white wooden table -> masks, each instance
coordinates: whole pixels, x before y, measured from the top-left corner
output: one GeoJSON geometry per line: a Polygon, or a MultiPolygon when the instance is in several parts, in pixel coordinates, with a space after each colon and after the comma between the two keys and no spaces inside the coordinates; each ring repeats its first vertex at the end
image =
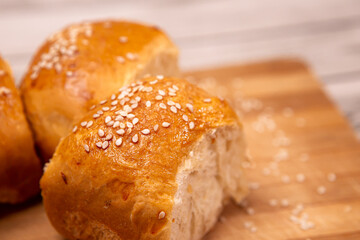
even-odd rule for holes
{"type": "Polygon", "coordinates": [[[290,56],[302,58],[309,62],[334,100],[340,107],[360,136],[360,0],[254,0],[250,1],[232,0],[159,0],[130,1],[108,0],[0,0],[0,52],[12,65],[17,81],[19,81],[27,66],[33,53],[48,35],[70,23],[85,20],[111,18],[124,18],[156,24],[166,31],[181,49],[181,65],[184,70],[252,61],[282,56],[290,56]]]}

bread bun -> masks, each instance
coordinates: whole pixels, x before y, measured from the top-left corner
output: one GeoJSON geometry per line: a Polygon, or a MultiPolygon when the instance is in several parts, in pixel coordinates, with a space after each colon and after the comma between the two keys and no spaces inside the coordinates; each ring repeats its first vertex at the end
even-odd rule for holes
{"type": "Polygon", "coordinates": [[[34,144],[30,130],[24,114],[23,108],[20,96],[15,86],[11,70],[7,63],[0,57],[0,203],[17,203],[22,202],[39,192],[39,181],[42,171],[40,162],[35,153],[34,144]]]}
{"type": "Polygon", "coordinates": [[[21,88],[27,114],[35,134],[35,140],[43,159],[47,161],[52,155],[61,137],[66,135],[75,121],[82,117],[93,104],[101,100],[115,90],[126,84],[147,74],[160,74],[178,76],[177,58],[178,50],[165,34],[156,27],[121,21],[103,21],[90,23],[74,24],[48,38],[35,55],[23,80],[21,88]]]}
{"type": "Polygon", "coordinates": [[[42,195],[46,212],[51,222],[58,232],[68,239],[158,239],[175,240],[200,239],[215,224],[224,204],[230,199],[240,202],[246,193],[246,186],[242,172],[242,164],[244,160],[244,147],[242,127],[236,115],[226,102],[210,95],[184,80],[159,76],[144,79],[121,89],[99,104],[74,126],[73,131],[61,141],[41,180],[42,195]]]}

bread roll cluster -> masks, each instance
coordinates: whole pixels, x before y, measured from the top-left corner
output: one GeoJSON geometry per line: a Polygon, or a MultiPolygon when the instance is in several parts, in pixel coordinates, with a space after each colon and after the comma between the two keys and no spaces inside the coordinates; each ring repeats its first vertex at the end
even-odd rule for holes
{"type": "MultiPolygon", "coordinates": [[[[235,113],[225,101],[209,94],[179,77],[177,48],[167,36],[156,27],[123,21],[101,21],[74,24],[49,37],[35,55],[21,84],[21,92],[27,116],[33,132],[36,146],[43,162],[47,162],[40,182],[45,210],[52,224],[60,234],[69,239],[164,239],[168,240],[201,239],[215,223],[225,204],[231,199],[239,203],[247,193],[241,165],[246,161],[242,126],[235,113]]],[[[18,134],[22,141],[16,140],[12,148],[1,144],[0,155],[0,164],[6,163],[8,167],[0,176],[0,200],[16,203],[37,193],[41,164],[34,151],[34,144],[21,106],[21,102],[14,86],[0,86],[0,105],[4,97],[15,96],[18,106],[18,124],[22,129],[18,134]],[[19,184],[35,186],[26,192],[23,186],[10,183],[8,173],[23,169],[34,169],[31,173],[19,173],[19,184]],[[16,164],[8,164],[4,156],[16,157],[16,164]],[[28,150],[19,156],[13,153],[21,147],[28,150]],[[3,154],[3,149],[15,149],[3,154]]],[[[9,130],[9,136],[16,134],[15,130],[9,130]]],[[[10,120],[16,113],[5,117],[10,120]]],[[[0,134],[7,135],[3,131],[0,125],[0,134]]]]}

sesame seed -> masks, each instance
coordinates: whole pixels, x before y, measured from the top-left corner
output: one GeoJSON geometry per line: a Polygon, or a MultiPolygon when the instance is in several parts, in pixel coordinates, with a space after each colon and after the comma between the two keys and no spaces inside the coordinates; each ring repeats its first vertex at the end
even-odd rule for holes
{"type": "Polygon", "coordinates": [[[138,102],[142,101],[140,100],[142,99],[138,96],[134,98],[136,99],[135,100],[138,102]]]}
{"type": "Polygon", "coordinates": [[[166,215],[167,214],[163,211],[161,211],[158,215],[158,219],[161,220],[159,219],[164,219],[166,215]]]}
{"type": "Polygon", "coordinates": [[[83,123],[82,121],[80,125],[83,127],[85,127],[87,125],[87,121],[83,121],[83,123]]]}
{"type": "Polygon", "coordinates": [[[157,123],[154,127],[154,128],[155,133],[158,129],[159,125],[157,123]]]}
{"type": "Polygon", "coordinates": [[[73,131],[74,134],[77,130],[78,128],[79,127],[75,126],[72,131],[73,131]]]}
{"type": "Polygon", "coordinates": [[[150,131],[149,129],[143,129],[141,132],[142,134],[147,135],[151,132],[150,131]]]}
{"type": "Polygon", "coordinates": [[[96,106],[97,105],[92,105],[89,109],[89,110],[93,110],[96,106]]]}
{"type": "Polygon", "coordinates": [[[211,101],[211,99],[209,98],[207,98],[202,100],[206,103],[210,103],[211,101]]]}
{"type": "Polygon", "coordinates": [[[178,103],[175,104],[176,108],[178,108],[180,110],[181,109],[181,105],[178,103]]]}
{"type": "Polygon", "coordinates": [[[116,106],[114,106],[109,109],[112,111],[116,109],[116,106]]]}
{"type": "Polygon", "coordinates": [[[131,108],[134,109],[138,107],[138,103],[135,103],[131,105],[131,108]]]}
{"type": "Polygon", "coordinates": [[[146,107],[150,107],[151,106],[151,102],[150,101],[146,101],[146,107]]]}
{"type": "Polygon", "coordinates": [[[170,123],[166,122],[164,122],[163,121],[162,126],[166,128],[170,126],[170,123]]]}
{"type": "Polygon", "coordinates": [[[109,122],[105,125],[109,126],[113,126],[114,122],[113,120],[109,122]]]}
{"type": "Polygon", "coordinates": [[[102,109],[103,111],[107,111],[111,109],[108,107],[103,107],[102,109]]]}
{"type": "Polygon", "coordinates": [[[161,90],[158,90],[158,92],[161,96],[165,96],[166,92],[165,94],[165,91],[161,90]]]}
{"type": "Polygon", "coordinates": [[[99,102],[101,105],[105,104],[107,101],[108,100],[103,100],[99,102]]]}
{"type": "Polygon", "coordinates": [[[133,114],[129,114],[128,113],[127,118],[131,119],[135,117],[135,115],[133,114]]]}
{"type": "Polygon", "coordinates": [[[86,126],[88,128],[89,128],[93,125],[93,121],[89,121],[86,126]]]}
{"type": "Polygon", "coordinates": [[[119,126],[120,126],[120,122],[119,121],[115,121],[114,126],[113,124],[113,128],[115,128],[119,126]]]}
{"type": "Polygon", "coordinates": [[[133,124],[129,122],[126,122],[126,124],[128,128],[132,128],[133,126],[133,124]]]}
{"type": "Polygon", "coordinates": [[[102,148],[102,142],[98,142],[95,144],[98,148],[102,148]]]}
{"type": "Polygon", "coordinates": [[[120,116],[116,116],[115,119],[117,121],[123,120],[124,118],[123,117],[119,115],[120,116]]]}
{"type": "Polygon", "coordinates": [[[162,100],[164,98],[162,96],[158,95],[154,98],[157,100],[162,100]]]}
{"type": "Polygon", "coordinates": [[[126,43],[128,40],[129,39],[125,36],[121,36],[120,38],[119,36],[119,41],[122,43],[126,43]]]}
{"type": "Polygon", "coordinates": [[[273,207],[278,205],[278,200],[274,199],[272,199],[269,201],[269,205],[273,207]]]}
{"type": "Polygon", "coordinates": [[[187,122],[189,120],[187,115],[183,114],[185,115],[182,115],[183,120],[187,122]]]}
{"type": "Polygon", "coordinates": [[[139,121],[139,119],[138,118],[134,118],[132,121],[133,125],[136,125],[139,121]]]}
{"type": "Polygon", "coordinates": [[[152,85],[157,83],[159,81],[157,79],[153,81],[148,82],[151,84],[152,84],[152,85]]]}
{"type": "Polygon", "coordinates": [[[109,146],[109,142],[108,141],[104,141],[102,144],[102,149],[104,149],[104,150],[109,146]]]}
{"type": "Polygon", "coordinates": [[[84,147],[85,151],[89,153],[90,150],[88,145],[86,144],[84,144],[84,147]]]}
{"type": "Polygon", "coordinates": [[[116,99],[116,95],[114,94],[111,95],[111,100],[115,100],[116,99]]]}
{"type": "Polygon", "coordinates": [[[301,174],[297,174],[296,177],[297,181],[300,183],[305,181],[305,175],[300,173],[301,174]]]}
{"type": "Polygon", "coordinates": [[[168,88],[169,92],[171,92],[175,93],[176,91],[176,90],[170,87],[168,88]]]}
{"type": "Polygon", "coordinates": [[[136,134],[132,137],[132,141],[133,143],[137,143],[138,141],[138,134],[136,134]]]}
{"type": "Polygon", "coordinates": [[[115,142],[116,147],[117,146],[120,146],[122,143],[122,138],[118,138],[115,142]]]}
{"type": "Polygon", "coordinates": [[[127,53],[126,54],[126,58],[132,61],[137,60],[138,56],[139,55],[129,52],[127,53]]]}
{"type": "Polygon", "coordinates": [[[188,111],[193,112],[194,111],[193,106],[194,105],[192,105],[188,103],[187,102],[186,107],[190,110],[188,111]]]}
{"type": "Polygon", "coordinates": [[[124,129],[126,126],[124,123],[120,123],[120,128],[124,129]]]}
{"type": "Polygon", "coordinates": [[[73,76],[73,72],[71,71],[67,71],[66,74],[67,77],[69,77],[73,76]]]}
{"type": "Polygon", "coordinates": [[[192,129],[194,129],[195,125],[194,122],[190,122],[189,124],[189,128],[192,129]]]}
{"type": "Polygon", "coordinates": [[[159,104],[160,108],[165,109],[166,109],[166,105],[163,103],[161,103],[159,104]]]}
{"type": "Polygon", "coordinates": [[[336,179],[336,174],[334,173],[329,173],[327,176],[328,181],[330,182],[334,182],[336,179]]]}
{"type": "Polygon", "coordinates": [[[170,109],[173,113],[177,113],[177,108],[175,106],[171,106],[170,109]]]}
{"type": "Polygon", "coordinates": [[[110,104],[113,106],[117,105],[119,103],[117,102],[119,101],[115,100],[110,104]]]}
{"type": "Polygon", "coordinates": [[[287,175],[285,175],[281,177],[282,182],[285,183],[289,183],[290,181],[290,177],[287,175]]]}
{"type": "Polygon", "coordinates": [[[168,101],[167,104],[170,106],[172,106],[176,104],[172,101],[168,101]]]}
{"type": "Polygon", "coordinates": [[[105,123],[109,123],[111,120],[111,116],[107,116],[105,119],[105,123]]]}
{"type": "Polygon", "coordinates": [[[95,119],[99,117],[100,117],[100,115],[96,113],[96,114],[93,115],[94,120],[95,119]]]}
{"type": "Polygon", "coordinates": [[[127,112],[125,111],[119,111],[120,115],[124,117],[128,116],[127,115],[127,112]]]}
{"type": "Polygon", "coordinates": [[[98,135],[101,137],[103,137],[105,134],[103,130],[101,129],[98,130],[98,135]]]}
{"type": "Polygon", "coordinates": [[[103,113],[102,109],[101,111],[100,109],[97,113],[97,114],[102,115],[103,113]]]}
{"type": "Polygon", "coordinates": [[[172,85],[172,88],[178,91],[179,89],[176,85],[172,85]]]}
{"type": "Polygon", "coordinates": [[[317,193],[321,195],[325,194],[326,192],[326,188],[323,186],[319,186],[317,189],[317,193]]]}
{"type": "Polygon", "coordinates": [[[284,208],[285,207],[289,206],[289,201],[286,199],[281,199],[281,204],[284,208]]]}
{"type": "Polygon", "coordinates": [[[120,130],[116,131],[117,134],[122,135],[126,132],[125,131],[124,129],[118,129],[120,130]]]}
{"type": "Polygon", "coordinates": [[[165,77],[162,75],[157,75],[156,78],[160,80],[161,80],[165,77]]]}

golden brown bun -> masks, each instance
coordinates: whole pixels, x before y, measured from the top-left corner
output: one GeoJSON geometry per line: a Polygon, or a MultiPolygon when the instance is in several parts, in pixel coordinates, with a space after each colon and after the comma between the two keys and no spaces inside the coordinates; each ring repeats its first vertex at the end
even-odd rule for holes
{"type": "Polygon", "coordinates": [[[17,203],[22,202],[39,192],[39,180],[42,172],[40,160],[36,156],[34,148],[34,144],[30,130],[24,114],[23,108],[20,96],[15,86],[11,71],[7,63],[0,58],[0,203],[17,203]]]}
{"type": "MultiPolygon", "coordinates": [[[[147,78],[117,92],[98,105],[76,124],[72,132],[60,142],[41,180],[41,186],[45,209],[52,224],[64,237],[71,239],[169,239],[173,218],[171,214],[178,185],[176,179],[179,169],[192,150],[194,145],[206,134],[221,127],[232,127],[239,131],[242,127],[236,115],[226,102],[210,95],[184,80],[159,76],[147,78]]],[[[236,189],[237,193],[244,194],[244,189],[236,189]]],[[[236,169],[238,176],[241,169],[236,169]]],[[[212,142],[218,141],[214,138],[212,142]]]]}
{"type": "Polygon", "coordinates": [[[177,58],[178,50],[165,34],[156,27],[121,21],[101,21],[90,23],[74,24],[53,35],[43,44],[35,55],[21,85],[22,94],[27,114],[35,134],[35,140],[43,159],[47,161],[52,155],[61,137],[66,136],[74,122],[84,115],[91,106],[124,85],[147,74],[160,74],[178,76],[177,58]]]}

